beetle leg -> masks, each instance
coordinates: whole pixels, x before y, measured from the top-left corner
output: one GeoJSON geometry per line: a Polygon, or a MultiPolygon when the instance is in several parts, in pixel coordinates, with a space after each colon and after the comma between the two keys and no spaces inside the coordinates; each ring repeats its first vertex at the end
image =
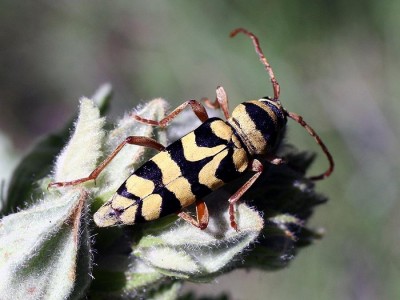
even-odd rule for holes
{"type": "MultiPolygon", "coordinates": [[[[228,199],[229,203],[229,208],[230,224],[232,228],[238,231],[237,224],[235,220],[235,211],[234,204],[239,201],[243,194],[255,183],[258,178],[262,173],[264,168],[262,164],[258,159],[254,159],[251,166],[251,170],[256,172],[248,181],[244,183],[242,187],[241,187],[228,199]]],[[[284,160],[278,157],[270,156],[268,159],[270,163],[277,165],[284,163],[284,160]]]]}
{"type": "Polygon", "coordinates": [[[228,199],[229,203],[229,209],[230,223],[231,227],[237,231],[238,231],[237,224],[235,220],[235,210],[234,205],[242,196],[254,183],[256,181],[263,171],[263,166],[261,162],[256,159],[254,159],[251,166],[251,170],[257,172],[246,182],[228,199]]]}
{"type": "Polygon", "coordinates": [[[186,212],[182,212],[178,213],[178,216],[194,226],[197,227],[202,230],[206,229],[208,225],[209,219],[208,209],[204,201],[202,200],[197,200],[196,203],[196,214],[197,220],[195,219],[187,213],[186,212]]]}
{"type": "Polygon", "coordinates": [[[226,119],[229,119],[230,116],[228,102],[227,94],[222,86],[218,86],[216,90],[216,94],[217,94],[215,101],[213,102],[207,98],[203,98],[201,99],[205,104],[206,106],[210,108],[217,109],[221,108],[223,112],[226,119]]]}
{"type": "Polygon", "coordinates": [[[199,102],[195,100],[189,100],[183,103],[175,109],[168,115],[160,121],[157,121],[144,118],[135,114],[132,114],[132,117],[139,122],[150,125],[154,126],[158,126],[163,128],[167,126],[169,122],[170,122],[179,114],[189,105],[195,114],[199,119],[201,122],[205,122],[209,117],[203,105],[199,102]]]}
{"type": "Polygon", "coordinates": [[[165,148],[163,145],[151,138],[140,136],[129,136],[120,144],[117,147],[96,169],[94,169],[88,177],[78,179],[70,181],[62,182],[54,182],[49,184],[48,187],[59,187],[70,186],[80,184],[90,180],[95,180],[103,170],[121,150],[126,144],[136,145],[143,146],[155,149],[162,152],[165,148]]]}

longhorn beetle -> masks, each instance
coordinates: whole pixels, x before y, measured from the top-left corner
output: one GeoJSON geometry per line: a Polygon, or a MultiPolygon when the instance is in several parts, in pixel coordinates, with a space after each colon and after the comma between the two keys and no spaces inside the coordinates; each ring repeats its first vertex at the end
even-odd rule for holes
{"type": "Polygon", "coordinates": [[[204,106],[196,100],[186,101],[160,121],[145,119],[137,115],[132,116],[138,121],[149,125],[164,127],[189,105],[202,124],[198,128],[166,147],[151,138],[138,136],[128,136],[88,177],[66,182],[53,182],[49,186],[69,186],[96,179],[99,174],[127,143],[154,148],[160,152],[140,167],[124,182],[113,196],[95,213],[94,218],[97,225],[102,227],[120,224],[130,224],[149,221],[174,213],[186,221],[201,229],[207,228],[209,218],[208,209],[202,198],[226,183],[238,178],[247,170],[255,172],[228,200],[229,206],[230,225],[233,229],[238,230],[235,218],[235,204],[260,176],[263,171],[263,166],[258,157],[263,156],[272,164],[281,164],[284,160],[275,156],[273,152],[285,128],[289,117],[304,127],[322,149],[329,162],[329,167],[323,174],[309,178],[313,180],[320,180],[330,175],[334,167],[333,159],[328,149],[314,130],[305,122],[301,116],[285,110],[280,103],[280,87],[268,62],[262,51],[257,37],[245,29],[239,28],[231,32],[230,37],[242,33],[250,37],[261,62],[268,73],[274,92],[273,98],[267,97],[242,103],[235,108],[230,116],[227,96],[223,87],[218,87],[216,91],[216,100],[202,99],[208,107],[221,109],[227,121],[217,118],[209,118],[204,106]],[[181,209],[196,203],[196,220],[181,209]]]}

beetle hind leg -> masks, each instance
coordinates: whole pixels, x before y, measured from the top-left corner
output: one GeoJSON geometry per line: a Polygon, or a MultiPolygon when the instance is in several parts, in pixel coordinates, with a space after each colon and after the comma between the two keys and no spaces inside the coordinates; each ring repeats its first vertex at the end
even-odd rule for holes
{"type": "Polygon", "coordinates": [[[59,187],[72,186],[80,184],[91,180],[95,180],[104,169],[114,158],[122,149],[127,144],[133,145],[137,145],[151,148],[155,149],[159,151],[162,151],[166,148],[155,140],[151,138],[140,136],[129,136],[121,143],[117,147],[109,156],[86,177],[70,181],[60,182],[53,182],[48,185],[48,188],[53,187],[59,187]]]}
{"type": "Polygon", "coordinates": [[[209,216],[208,209],[204,201],[202,200],[197,200],[196,203],[196,218],[195,220],[192,216],[185,212],[182,212],[178,213],[178,216],[187,222],[200,229],[203,230],[207,228],[209,220],[209,216]]]}

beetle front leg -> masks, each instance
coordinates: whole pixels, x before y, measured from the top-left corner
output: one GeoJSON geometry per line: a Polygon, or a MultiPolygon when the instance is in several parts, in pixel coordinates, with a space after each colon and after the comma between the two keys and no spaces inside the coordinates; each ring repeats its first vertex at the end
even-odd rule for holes
{"type": "MultiPolygon", "coordinates": [[[[238,231],[237,224],[235,218],[235,208],[234,206],[237,201],[239,201],[242,196],[256,181],[262,173],[264,168],[262,164],[259,160],[255,159],[252,161],[251,170],[257,172],[253,176],[228,199],[229,203],[229,208],[230,224],[232,228],[238,231]]],[[[278,157],[270,156],[268,159],[270,163],[277,165],[284,163],[284,160],[278,157]]]]}
{"type": "Polygon", "coordinates": [[[238,231],[237,224],[235,218],[235,210],[234,206],[235,204],[250,187],[255,183],[258,178],[262,173],[264,168],[261,162],[256,159],[254,159],[251,166],[251,170],[256,172],[248,181],[244,183],[242,187],[241,187],[228,199],[229,203],[229,209],[230,223],[231,227],[237,231],[238,231]]]}
{"type": "Polygon", "coordinates": [[[207,98],[203,98],[201,99],[205,104],[206,106],[210,108],[217,109],[221,108],[222,112],[223,112],[226,119],[229,119],[230,115],[229,111],[228,100],[227,94],[222,86],[218,86],[216,90],[216,96],[217,94],[215,101],[213,102],[207,98]]]}

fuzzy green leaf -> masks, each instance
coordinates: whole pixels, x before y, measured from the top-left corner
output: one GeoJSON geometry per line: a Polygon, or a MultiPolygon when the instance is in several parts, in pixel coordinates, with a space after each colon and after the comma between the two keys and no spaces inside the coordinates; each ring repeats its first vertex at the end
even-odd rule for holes
{"type": "MultiPolygon", "coordinates": [[[[0,299],[63,299],[67,297],[77,288],[76,294],[80,294],[87,286],[89,279],[81,286],[76,286],[78,257],[79,247],[84,245],[85,241],[79,241],[82,235],[87,236],[87,225],[81,222],[87,199],[87,194],[82,191],[76,190],[67,193],[60,198],[53,195],[47,195],[41,203],[29,209],[4,217],[0,222],[0,274],[3,274],[0,283],[0,299]]],[[[80,271],[86,271],[86,277],[89,277],[90,265],[80,267],[80,271]]],[[[85,247],[87,258],[90,254],[88,247],[85,247]]]]}
{"type": "MultiPolygon", "coordinates": [[[[89,276],[91,267],[90,252],[90,243],[87,222],[85,215],[88,195],[82,188],[71,188],[62,193],[57,191],[47,192],[37,205],[25,210],[4,217],[0,222],[0,273],[5,274],[6,279],[0,283],[0,298],[6,299],[10,297],[34,299],[63,299],[69,297],[80,297],[90,282],[89,276]]],[[[94,168],[99,157],[104,135],[102,128],[104,124],[104,119],[100,117],[100,112],[91,100],[83,99],[81,103],[80,112],[71,140],[58,158],[56,164],[56,179],[79,178],[83,172],[94,168]],[[82,147],[90,151],[80,151],[82,147]]]]}
{"type": "Polygon", "coordinates": [[[226,203],[216,201],[217,205],[210,204],[210,222],[206,230],[201,230],[181,220],[167,230],[163,229],[147,235],[146,230],[144,236],[136,246],[135,244],[133,254],[164,274],[187,279],[196,280],[196,278],[203,280],[209,277],[227,267],[234,259],[239,254],[258,236],[263,226],[263,221],[259,214],[244,204],[238,205],[238,226],[240,230],[237,232],[230,227],[226,203]]]}
{"type": "MultiPolygon", "coordinates": [[[[49,175],[52,169],[52,165],[55,158],[68,140],[73,121],[69,121],[65,127],[56,134],[52,134],[42,140],[24,157],[15,170],[10,181],[6,198],[4,204],[1,208],[0,215],[7,215],[19,208],[27,207],[36,202],[36,200],[41,198],[42,191],[38,188],[37,181],[49,175]]],[[[102,114],[106,112],[111,96],[111,85],[104,85],[94,94],[94,99],[102,114]]]]}
{"type": "Polygon", "coordinates": [[[54,181],[68,181],[80,178],[86,177],[96,166],[99,158],[102,154],[101,150],[105,133],[102,129],[105,123],[104,118],[101,118],[99,110],[90,99],[82,98],[80,106],[80,114],[75,126],[74,133],[66,146],[58,157],[55,165],[54,176],[54,181]]]}

